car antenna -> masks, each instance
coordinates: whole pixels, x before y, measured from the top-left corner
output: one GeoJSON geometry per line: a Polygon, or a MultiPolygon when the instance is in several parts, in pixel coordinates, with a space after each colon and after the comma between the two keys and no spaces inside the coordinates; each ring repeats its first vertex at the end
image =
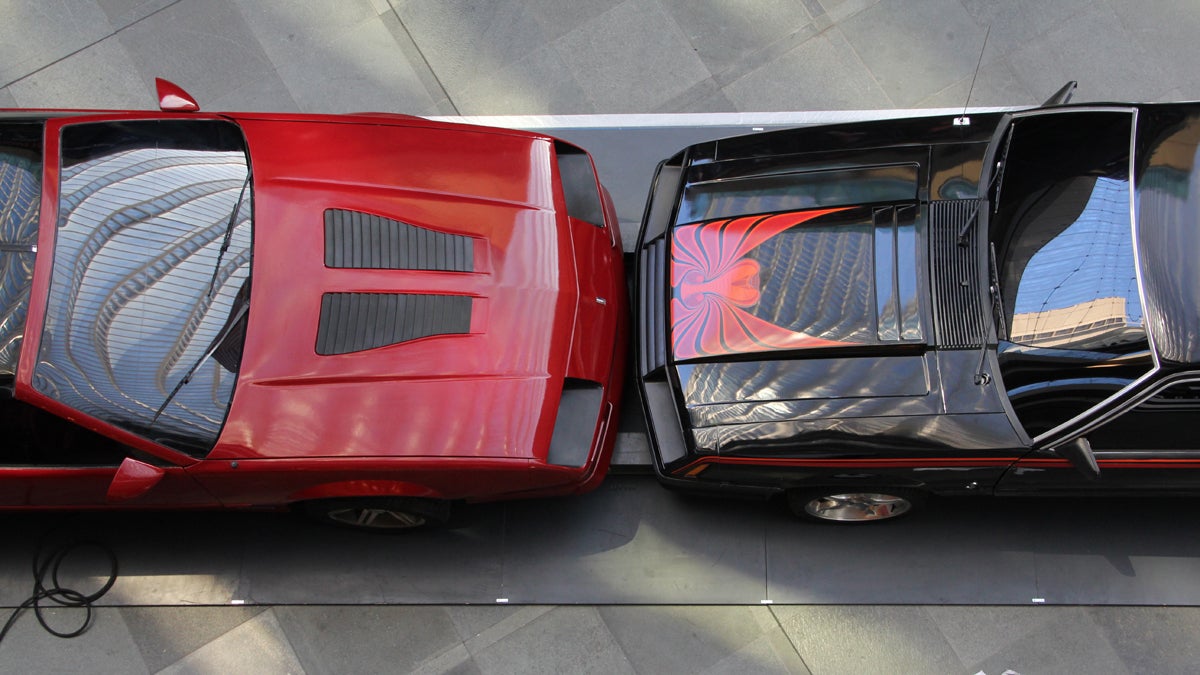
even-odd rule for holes
{"type": "MultiPolygon", "coordinates": [[[[984,38],[965,102],[962,115],[953,119],[953,125],[959,127],[967,127],[972,123],[967,113],[974,87],[986,48],[986,44],[990,34],[991,25],[989,22],[984,38]]],[[[970,213],[959,230],[958,237],[958,244],[965,247],[967,243],[966,233],[972,220],[976,217],[979,205],[977,200],[970,213]]],[[[960,166],[961,172],[960,177],[965,178],[965,166],[960,166]]]]}
{"type": "Polygon", "coordinates": [[[962,115],[953,120],[954,126],[970,126],[970,119],[966,114],[969,107],[970,99],[973,93],[973,89],[980,69],[991,27],[989,22],[985,35],[969,89],[964,106],[962,115]]]}

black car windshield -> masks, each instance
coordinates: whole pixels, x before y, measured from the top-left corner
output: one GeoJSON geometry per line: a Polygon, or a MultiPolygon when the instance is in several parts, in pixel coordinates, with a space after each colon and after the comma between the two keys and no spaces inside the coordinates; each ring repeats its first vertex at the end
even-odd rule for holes
{"type": "Polygon", "coordinates": [[[1000,346],[1000,370],[1015,411],[1030,435],[1040,434],[1071,419],[1151,370],[1154,363],[1148,347],[1135,255],[1131,215],[1130,154],[1133,120],[1131,112],[1102,110],[1043,114],[1017,118],[1009,129],[1002,176],[993,189],[989,235],[996,252],[1004,325],[1008,333],[1000,346]]]}
{"type": "Polygon", "coordinates": [[[194,456],[204,456],[216,442],[232,397],[244,340],[251,257],[251,190],[247,187],[249,168],[244,138],[236,125],[220,120],[142,120],[75,124],[64,127],[61,140],[62,161],[52,277],[33,384],[39,391],[77,410],[194,456]]]}
{"type": "Polygon", "coordinates": [[[1129,174],[1132,115],[1122,112],[1089,112],[1073,114],[1054,114],[1018,119],[1010,130],[1011,145],[995,195],[996,216],[991,221],[991,239],[996,247],[1006,320],[1012,342],[1034,347],[1122,353],[1145,348],[1146,339],[1134,255],[1129,174]]]}

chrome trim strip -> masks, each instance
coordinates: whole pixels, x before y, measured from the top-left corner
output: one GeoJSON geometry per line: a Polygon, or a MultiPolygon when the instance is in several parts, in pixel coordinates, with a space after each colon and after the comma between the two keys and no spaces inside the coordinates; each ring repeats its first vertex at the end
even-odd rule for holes
{"type": "Polygon", "coordinates": [[[1136,163],[1136,143],[1138,128],[1138,110],[1134,109],[1133,124],[1130,141],[1129,163],[1130,210],[1131,233],[1135,272],[1142,312],[1143,327],[1145,331],[1154,366],[1152,373],[1161,369],[1161,363],[1153,333],[1149,327],[1148,309],[1143,272],[1141,264],[1139,239],[1140,225],[1138,214],[1138,197],[1135,171],[1136,163]]]}

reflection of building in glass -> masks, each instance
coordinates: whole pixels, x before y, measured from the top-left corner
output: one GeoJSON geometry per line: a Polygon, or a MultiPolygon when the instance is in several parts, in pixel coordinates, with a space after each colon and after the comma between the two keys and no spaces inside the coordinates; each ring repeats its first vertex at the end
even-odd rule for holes
{"type": "Polygon", "coordinates": [[[38,363],[32,380],[36,389],[77,410],[186,451],[208,451],[219,433],[232,393],[235,375],[207,356],[233,309],[235,298],[249,274],[251,243],[249,196],[241,191],[249,173],[244,150],[132,147],[99,154],[63,168],[54,262],[38,363]],[[233,211],[245,196],[245,206],[233,211]]]}
{"type": "Polygon", "coordinates": [[[1067,307],[1014,314],[1010,328],[1012,342],[1030,346],[1080,349],[1100,347],[1131,342],[1141,336],[1144,332],[1140,325],[1131,322],[1126,312],[1126,297],[1111,296],[1083,302],[1067,307]]]}

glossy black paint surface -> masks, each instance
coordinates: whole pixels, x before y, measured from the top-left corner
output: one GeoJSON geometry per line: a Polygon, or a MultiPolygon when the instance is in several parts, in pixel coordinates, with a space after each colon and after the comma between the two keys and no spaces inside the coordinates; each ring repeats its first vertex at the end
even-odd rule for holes
{"type": "MultiPolygon", "coordinates": [[[[972,117],[970,126],[956,125],[950,116],[795,129],[690,146],[660,166],[638,240],[637,321],[638,372],[660,479],[674,487],[756,493],[819,485],[915,487],[945,494],[1200,489],[1200,441],[1177,431],[1200,421],[1200,395],[1186,374],[1200,381],[1200,283],[1194,253],[1200,250],[1200,179],[1193,165],[1200,142],[1200,106],[1078,106],[972,117]],[[735,279],[713,277],[705,289],[767,321],[807,311],[834,316],[859,291],[871,314],[842,314],[880,336],[851,343],[723,354],[672,347],[681,305],[680,278],[678,228],[821,207],[911,213],[913,240],[899,239],[877,218],[867,245],[823,250],[802,243],[816,231],[803,222],[741,256],[759,266],[735,279]],[[1095,480],[1056,448],[1080,436],[1088,440],[1102,475],[1095,480]],[[913,294],[912,324],[905,324],[894,297],[913,294]],[[907,340],[899,340],[901,325],[912,325],[907,340]]],[[[788,322],[785,327],[827,340],[843,335],[821,322],[788,322]]],[[[739,239],[728,236],[702,240],[725,249],[739,239]]]]}

